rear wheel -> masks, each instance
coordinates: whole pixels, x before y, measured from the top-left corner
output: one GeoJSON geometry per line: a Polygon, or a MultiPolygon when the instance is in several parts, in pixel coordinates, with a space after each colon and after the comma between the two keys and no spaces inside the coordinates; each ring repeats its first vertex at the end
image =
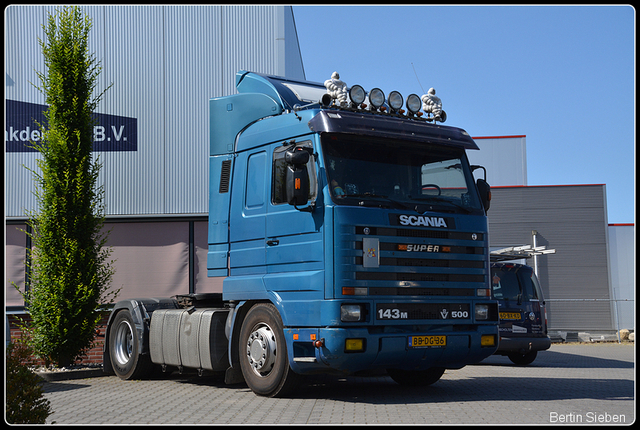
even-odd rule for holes
{"type": "Polygon", "coordinates": [[[141,347],[133,320],[128,310],[122,310],[116,314],[110,328],[109,335],[109,351],[112,367],[117,376],[123,379],[138,379],[149,375],[153,369],[149,354],[141,355],[141,347]]]}
{"type": "Polygon", "coordinates": [[[411,371],[399,369],[387,369],[388,374],[397,384],[408,386],[428,386],[438,381],[444,373],[445,369],[438,367],[435,367],[420,371],[411,371]]]}
{"type": "Polygon", "coordinates": [[[282,322],[276,307],[269,303],[260,303],[251,308],[248,312],[242,324],[239,339],[239,358],[241,371],[248,386],[258,395],[271,397],[284,396],[296,388],[301,377],[293,372],[288,363],[286,343],[284,338],[282,322]]]}
{"type": "Polygon", "coordinates": [[[517,353],[509,353],[508,357],[514,364],[521,365],[526,365],[530,364],[534,361],[537,356],[537,351],[531,351],[525,354],[517,353]]]}

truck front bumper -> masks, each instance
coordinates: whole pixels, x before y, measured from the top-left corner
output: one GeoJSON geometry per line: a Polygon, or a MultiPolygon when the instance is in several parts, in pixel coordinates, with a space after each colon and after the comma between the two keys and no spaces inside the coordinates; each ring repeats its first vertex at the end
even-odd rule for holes
{"type": "Polygon", "coordinates": [[[365,370],[393,368],[409,370],[423,370],[433,367],[442,367],[450,369],[458,369],[470,364],[479,362],[496,352],[498,345],[498,331],[495,325],[479,325],[474,330],[464,331],[412,332],[399,330],[393,333],[373,333],[366,328],[288,328],[284,330],[287,343],[290,364],[294,372],[302,374],[333,372],[347,374],[365,370]],[[409,337],[414,336],[426,336],[445,337],[446,344],[442,346],[416,347],[409,346],[409,337]],[[347,345],[353,345],[355,340],[355,345],[363,344],[361,349],[350,349],[347,345]],[[483,346],[483,340],[493,339],[493,345],[483,346]]]}

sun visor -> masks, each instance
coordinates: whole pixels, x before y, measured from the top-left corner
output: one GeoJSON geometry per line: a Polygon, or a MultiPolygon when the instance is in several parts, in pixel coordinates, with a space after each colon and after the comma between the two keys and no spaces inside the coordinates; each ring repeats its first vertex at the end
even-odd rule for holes
{"type": "Polygon", "coordinates": [[[340,133],[372,136],[429,143],[465,149],[480,149],[468,133],[464,130],[459,128],[428,123],[409,119],[403,120],[393,117],[388,117],[344,111],[323,110],[309,121],[309,127],[312,131],[320,133],[340,133]]]}

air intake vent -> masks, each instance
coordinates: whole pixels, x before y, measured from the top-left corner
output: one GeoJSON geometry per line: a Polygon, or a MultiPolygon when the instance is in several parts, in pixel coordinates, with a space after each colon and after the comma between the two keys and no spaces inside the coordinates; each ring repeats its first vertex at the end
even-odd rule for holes
{"type": "Polygon", "coordinates": [[[227,193],[229,190],[230,180],[231,164],[231,160],[226,160],[222,162],[220,182],[219,193],[227,193]]]}

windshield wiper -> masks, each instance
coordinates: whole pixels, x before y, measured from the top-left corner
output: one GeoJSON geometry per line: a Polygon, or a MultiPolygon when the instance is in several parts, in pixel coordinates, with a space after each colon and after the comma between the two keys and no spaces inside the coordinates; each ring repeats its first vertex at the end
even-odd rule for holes
{"type": "Polygon", "coordinates": [[[408,196],[413,200],[426,202],[431,201],[441,202],[446,203],[463,210],[467,213],[471,213],[473,210],[468,207],[462,205],[448,199],[439,196],[421,197],[416,197],[408,196]]]}
{"type": "Polygon", "coordinates": [[[399,201],[392,199],[387,196],[367,192],[365,193],[360,193],[346,194],[340,197],[370,198],[377,199],[381,199],[391,203],[395,205],[396,207],[404,209],[414,209],[409,205],[405,204],[399,201]]]}

